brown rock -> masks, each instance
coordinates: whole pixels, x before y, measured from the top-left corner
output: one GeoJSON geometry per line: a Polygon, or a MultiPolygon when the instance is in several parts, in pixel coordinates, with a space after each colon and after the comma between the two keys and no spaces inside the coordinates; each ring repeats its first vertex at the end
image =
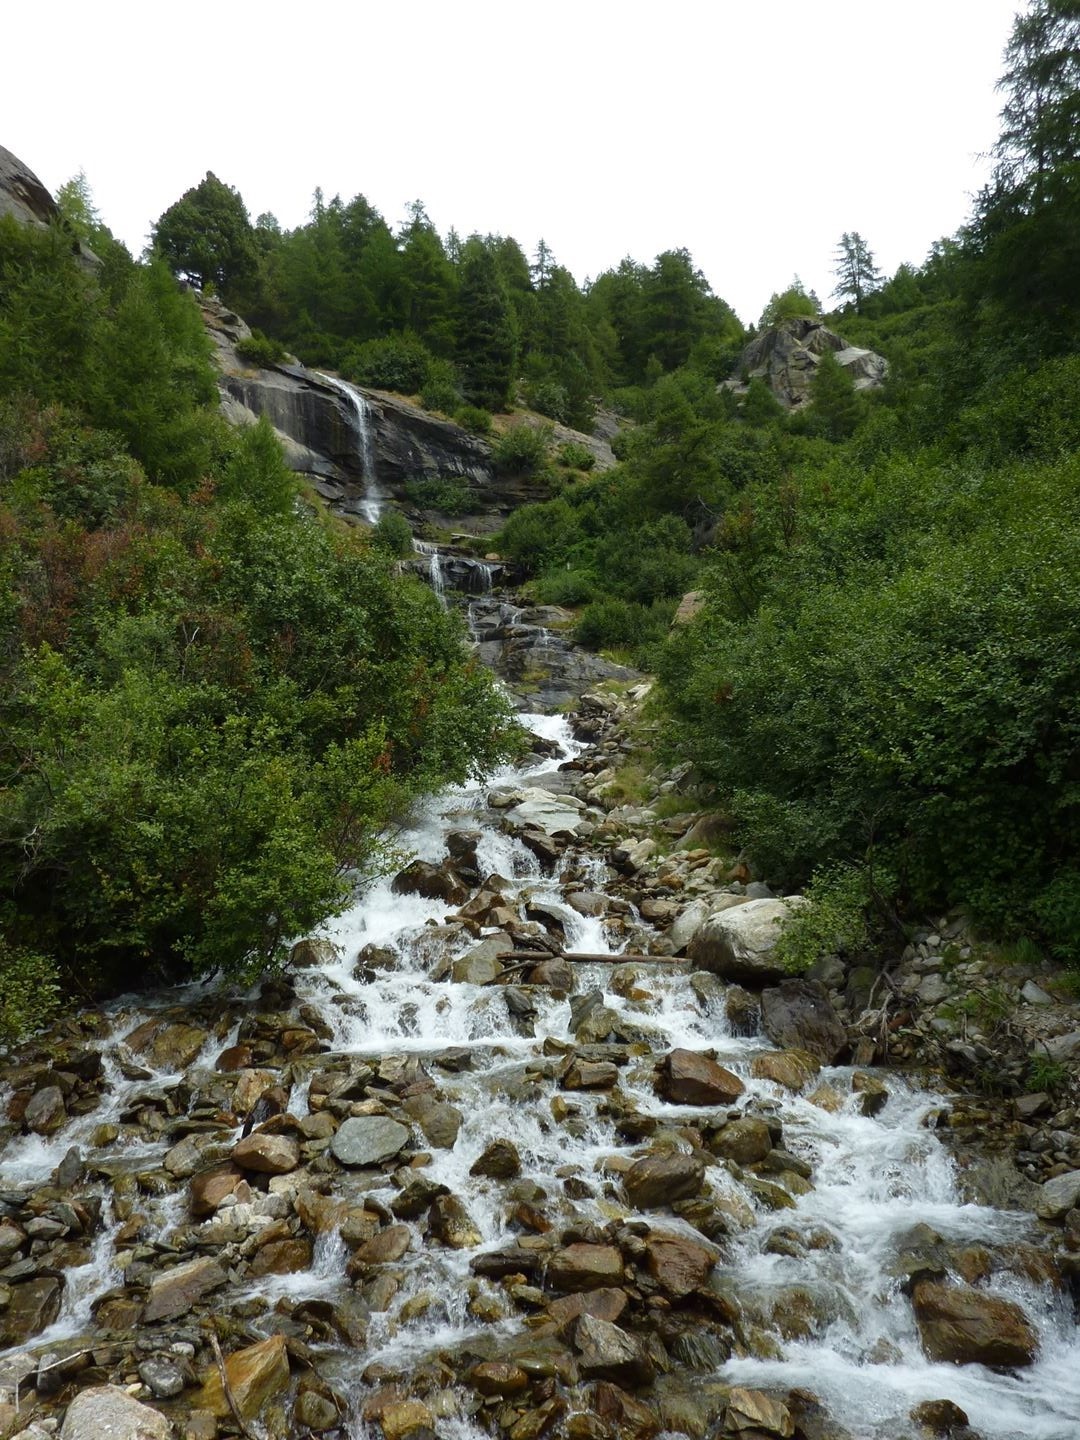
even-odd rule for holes
{"type": "Polygon", "coordinates": [[[806,1051],[822,1064],[833,1064],[847,1047],[846,1033],[836,1014],[826,989],[820,982],[802,979],[785,979],[779,985],[763,990],[761,998],[762,1027],[769,1038],[781,1048],[806,1051]]]}
{"type": "Polygon", "coordinates": [[[650,1383],[655,1373],[654,1366],[642,1341],[607,1321],[585,1314],[576,1321],[573,1334],[573,1343],[578,1352],[580,1374],[587,1380],[608,1380],[620,1385],[634,1387],[650,1383]]]}
{"type": "Polygon", "coordinates": [[[1022,1309],[1014,1303],[969,1287],[922,1279],[914,1286],[912,1302],[924,1349],[931,1360],[960,1364],[977,1363],[989,1366],[1019,1367],[1032,1364],[1037,1347],[1037,1335],[1022,1309]]]}
{"type": "Polygon", "coordinates": [[[249,1274],[254,1277],[270,1274],[286,1274],[299,1272],[309,1268],[312,1261],[312,1247],[310,1241],[301,1237],[273,1241],[259,1248],[251,1263],[249,1274]]]}
{"type": "Polygon", "coordinates": [[[208,1038],[208,1033],[200,1028],[183,1023],[169,1023],[161,1019],[147,1021],[126,1037],[126,1043],[134,1053],[143,1055],[154,1069],[172,1072],[183,1071],[193,1063],[208,1038]]]}
{"type": "Polygon", "coordinates": [[[561,1081],[562,1088],[572,1091],[579,1090],[595,1090],[610,1089],[617,1084],[619,1074],[618,1067],[610,1061],[601,1061],[591,1062],[575,1056],[566,1070],[561,1081]]]}
{"type": "Polygon", "coordinates": [[[546,1277],[552,1288],[562,1291],[576,1291],[596,1289],[619,1283],[623,1278],[623,1262],[619,1250],[613,1246],[574,1243],[556,1252],[548,1262],[546,1277]]]}
{"type": "Polygon", "coordinates": [[[579,1291],[552,1300],[547,1307],[547,1314],[561,1327],[573,1321],[583,1314],[589,1314],[612,1323],[618,1323],[630,1302],[624,1290],[605,1287],[588,1291],[579,1291]]]}
{"type": "Polygon", "coordinates": [[[751,1165],[764,1159],[772,1150],[772,1137],[767,1123],[761,1117],[745,1115],[728,1123],[721,1129],[710,1134],[707,1143],[711,1153],[725,1159],[729,1159],[740,1165],[751,1165]]]}
{"type": "Polygon", "coordinates": [[[61,1305],[63,1280],[52,1276],[40,1276],[11,1286],[11,1299],[7,1309],[0,1313],[0,1343],[6,1346],[21,1345],[47,1328],[58,1318],[61,1305]]]}
{"type": "Polygon", "coordinates": [[[878,1114],[888,1102],[890,1095],[888,1088],[878,1077],[862,1072],[856,1072],[852,1077],[852,1092],[860,1096],[859,1109],[863,1116],[872,1117],[878,1114]]]}
{"type": "Polygon", "coordinates": [[[624,1176],[624,1183],[630,1203],[636,1208],[645,1209],[668,1205],[677,1200],[691,1198],[699,1193],[704,1179],[705,1164],[695,1156],[674,1152],[648,1154],[634,1163],[624,1176]]]}
{"type": "Polygon", "coordinates": [[[173,1433],[172,1423],[162,1414],[137,1400],[118,1386],[104,1385],[85,1388],[75,1395],[68,1406],[60,1433],[61,1440],[169,1440],[173,1433]]]}
{"type": "Polygon", "coordinates": [[[947,1399],[924,1401],[909,1412],[912,1421],[933,1435],[949,1436],[952,1430],[968,1426],[968,1416],[958,1405],[947,1399]]]}
{"type": "Polygon", "coordinates": [[[472,1249],[483,1241],[480,1232],[460,1199],[456,1195],[448,1194],[435,1199],[430,1208],[430,1226],[433,1236],[453,1249],[472,1249]]]}
{"type": "Polygon", "coordinates": [[[665,1293],[675,1298],[685,1297],[703,1286],[716,1262],[717,1254],[706,1247],[679,1236],[654,1234],[647,1237],[645,1262],[647,1271],[665,1293]]]}
{"type": "Polygon", "coordinates": [[[46,1086],[36,1091],[28,1101],[23,1116],[23,1122],[29,1130],[42,1135],[52,1134],[61,1128],[67,1117],[63,1093],[58,1086],[46,1086]]]}
{"type": "Polygon", "coordinates": [[[528,1375],[518,1366],[508,1362],[488,1361],[474,1365],[466,1376],[467,1381],[480,1395],[510,1397],[522,1394],[528,1387],[528,1375]]]}
{"type": "Polygon", "coordinates": [[[407,1225],[401,1224],[386,1227],[365,1243],[355,1253],[354,1260],[360,1264],[369,1265],[392,1263],[402,1258],[410,1248],[411,1240],[411,1231],[407,1225]]]}
{"type": "Polygon", "coordinates": [[[676,1104],[711,1106],[730,1105],[744,1093],[745,1088],[741,1080],[731,1072],[703,1054],[682,1049],[674,1049],[666,1056],[660,1068],[657,1088],[665,1098],[676,1104]]]}
{"type": "Polygon", "coordinates": [[[408,1399],[390,1402],[381,1408],[378,1419],[385,1440],[409,1440],[412,1436],[417,1440],[435,1435],[435,1420],[429,1407],[420,1400],[408,1399]]]}
{"type": "Polygon", "coordinates": [[[733,1387],[730,1393],[726,1424],[728,1430],[760,1432],[786,1440],[795,1434],[794,1421],[788,1408],[779,1401],[761,1391],[740,1387],[733,1387]]]}
{"type": "MultiPolygon", "coordinates": [[[[247,1419],[255,1419],[268,1399],[289,1385],[289,1368],[284,1336],[275,1334],[266,1340],[233,1353],[226,1358],[224,1363],[229,1386],[241,1414],[247,1419]]],[[[230,1406],[225,1397],[220,1376],[216,1368],[209,1375],[194,1401],[196,1407],[209,1409],[221,1420],[231,1416],[230,1406]]]]}
{"type": "Polygon", "coordinates": [[[215,1063],[215,1070],[219,1072],[230,1073],[245,1069],[251,1066],[254,1055],[252,1047],[247,1044],[237,1044],[222,1051],[215,1063]]]}
{"type": "Polygon", "coordinates": [[[234,1146],[232,1158],[235,1164],[246,1170],[273,1175],[289,1173],[299,1166],[300,1160],[298,1143],[292,1136],[255,1131],[234,1146]]]}
{"type": "Polygon", "coordinates": [[[803,1051],[792,1050],[763,1053],[755,1055],[751,1063],[751,1073],[753,1077],[767,1079],[794,1091],[799,1091],[816,1078],[820,1068],[813,1056],[803,1051]]]}
{"type": "Polygon", "coordinates": [[[489,1144],[470,1169],[470,1175],[477,1177],[487,1177],[497,1179],[506,1179],[515,1178],[521,1174],[521,1161],[516,1147],[510,1140],[498,1139],[489,1144]]]}
{"type": "Polygon", "coordinates": [[[204,1218],[215,1213],[226,1196],[235,1195],[239,1198],[248,1196],[251,1192],[241,1171],[231,1164],[225,1164],[203,1172],[193,1177],[189,1189],[189,1205],[194,1218],[204,1218]]]}
{"type": "Polygon", "coordinates": [[[227,1274],[213,1258],[203,1257],[174,1267],[162,1273],[152,1281],[142,1319],[144,1323],[173,1319],[188,1312],[204,1296],[227,1283],[227,1274]]]}
{"type": "Polygon", "coordinates": [[[429,1093],[410,1097],[405,1103],[404,1108],[407,1114],[417,1122],[429,1145],[444,1149],[453,1149],[463,1120],[462,1112],[451,1104],[438,1100],[429,1093]]]}

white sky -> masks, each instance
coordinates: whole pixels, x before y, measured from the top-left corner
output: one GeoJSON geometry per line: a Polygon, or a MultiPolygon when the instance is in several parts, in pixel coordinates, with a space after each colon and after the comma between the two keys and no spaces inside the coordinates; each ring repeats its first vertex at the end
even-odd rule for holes
{"type": "Polygon", "coordinates": [[[12,0],[5,14],[0,139],[53,189],[83,167],[104,221],[138,254],[156,217],[209,170],[240,190],[252,217],[270,209],[287,229],[306,219],[315,185],[346,200],[361,192],[395,225],[418,196],[440,230],[511,233],[531,256],[540,235],[581,281],[631,255],[648,263],[662,249],[686,246],[716,291],[750,322],[796,272],[827,301],[835,247],[843,230],[861,231],[887,274],[903,260],[920,263],[934,240],[958,229],[988,168],[984,156],[996,137],[1001,56],[1019,0],[766,0],[665,0],[552,0],[527,6],[510,0],[322,0],[321,4],[192,0],[168,7],[157,0],[12,0]]]}

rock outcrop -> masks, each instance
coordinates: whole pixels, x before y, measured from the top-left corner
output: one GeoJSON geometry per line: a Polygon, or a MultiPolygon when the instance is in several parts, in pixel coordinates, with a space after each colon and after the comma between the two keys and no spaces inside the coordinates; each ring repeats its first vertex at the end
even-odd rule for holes
{"type": "Polygon", "coordinates": [[[801,317],[784,321],[755,337],[741,353],[734,378],[722,382],[721,387],[740,397],[747,393],[750,379],[762,378],[786,410],[799,410],[809,402],[812,379],[823,354],[832,350],[838,363],[852,375],[856,390],[879,388],[883,382],[888,368],[885,358],[870,350],[853,346],[818,320],[801,317]]]}
{"type": "Polygon", "coordinates": [[[10,214],[21,223],[44,228],[58,220],[59,214],[54,198],[34,173],[10,151],[0,145],[0,216],[10,214]]]}

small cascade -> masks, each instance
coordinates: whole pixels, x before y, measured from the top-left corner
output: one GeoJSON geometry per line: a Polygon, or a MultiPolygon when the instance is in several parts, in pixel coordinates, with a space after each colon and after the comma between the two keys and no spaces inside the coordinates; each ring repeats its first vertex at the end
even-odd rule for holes
{"type": "Polygon", "coordinates": [[[428,581],[440,601],[446,607],[446,584],[442,556],[438,546],[434,544],[414,539],[413,546],[416,553],[428,559],[428,581]]]}
{"type": "Polygon", "coordinates": [[[360,502],[360,513],[368,523],[374,525],[378,520],[382,511],[384,498],[378,484],[374,441],[369,406],[364,396],[347,382],[318,371],[319,377],[343,395],[349,404],[354,416],[357,438],[357,447],[360,460],[365,489],[363,498],[360,502]]]}

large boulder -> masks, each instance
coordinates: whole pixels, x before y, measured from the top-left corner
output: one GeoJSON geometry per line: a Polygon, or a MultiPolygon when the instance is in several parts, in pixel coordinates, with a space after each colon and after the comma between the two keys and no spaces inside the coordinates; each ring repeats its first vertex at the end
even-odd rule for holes
{"type": "Polygon", "coordinates": [[[1080,1207],[1080,1170],[1074,1170],[1046,1181],[1041,1187],[1035,1206],[1036,1213],[1042,1220],[1055,1221],[1062,1219],[1070,1210],[1080,1207]]]}
{"type": "Polygon", "coordinates": [[[242,1169],[253,1172],[274,1175],[286,1174],[298,1168],[300,1158],[298,1141],[289,1135],[255,1131],[239,1141],[234,1148],[232,1154],[233,1163],[242,1169]]]}
{"type": "Polygon", "coordinates": [[[562,1291],[577,1291],[604,1288],[619,1284],[623,1278],[623,1260],[617,1247],[582,1243],[575,1243],[561,1249],[552,1256],[547,1267],[547,1281],[555,1289],[562,1291]]]}
{"type": "Polygon", "coordinates": [[[111,1384],[86,1388],[76,1394],[67,1409],[60,1433],[60,1440],[170,1440],[174,1432],[171,1422],[161,1413],[135,1399],[122,1388],[111,1384]]]}
{"type": "Polygon", "coordinates": [[[629,1201],[636,1209],[647,1209],[670,1205],[678,1200],[692,1198],[700,1192],[704,1179],[705,1164],[695,1156],[675,1151],[646,1155],[634,1163],[624,1176],[624,1183],[629,1201]]]}
{"type": "Polygon", "coordinates": [[[216,1260],[210,1257],[201,1257],[169,1269],[158,1276],[152,1281],[142,1319],[143,1324],[174,1319],[188,1312],[204,1296],[226,1284],[228,1277],[216,1260]]]}
{"type": "Polygon", "coordinates": [[[331,1140],[331,1152],[343,1166],[360,1168],[379,1165],[397,1155],[410,1140],[409,1128],[385,1116],[363,1116],[345,1119],[331,1140]]]}
{"type": "Polygon", "coordinates": [[[1038,1344],[1036,1332],[1021,1308],[1012,1302],[967,1286],[922,1279],[914,1287],[912,1301],[923,1347],[931,1360],[958,1364],[982,1364],[987,1366],[1022,1367],[1033,1363],[1038,1344]]]}
{"type": "Polygon", "coordinates": [[[657,1087],[660,1094],[673,1103],[694,1106],[726,1106],[732,1104],[744,1093],[745,1087],[739,1077],[702,1053],[675,1048],[666,1056],[659,1069],[657,1087]]]}
{"type": "MultiPolygon", "coordinates": [[[[255,1418],[267,1400],[289,1385],[289,1367],[284,1335],[276,1334],[263,1341],[233,1353],[225,1359],[224,1366],[230,1390],[240,1413],[246,1420],[255,1418]]],[[[210,1410],[222,1420],[231,1415],[231,1407],[226,1397],[219,1372],[214,1370],[209,1375],[195,1401],[197,1408],[210,1410]]]]}
{"type": "Polygon", "coordinates": [[[810,400],[813,379],[823,354],[831,350],[840,366],[850,374],[857,390],[878,388],[883,384],[888,367],[885,358],[870,350],[850,345],[841,336],[827,328],[820,319],[797,316],[764,330],[746,346],[739,358],[735,373],[738,378],[722,382],[721,387],[742,398],[747,392],[750,380],[762,379],[786,410],[802,409],[810,400]]]}
{"type": "Polygon", "coordinates": [[[847,1035],[834,1010],[828,993],[820,982],[802,979],[785,979],[777,986],[764,989],[761,996],[762,1027],[769,1039],[784,1049],[797,1049],[809,1053],[822,1064],[832,1065],[847,1047],[847,1035]]]}
{"type": "Polygon", "coordinates": [[[584,1313],[576,1322],[573,1335],[581,1376],[587,1380],[605,1379],[629,1388],[650,1383],[655,1373],[654,1366],[642,1341],[614,1324],[584,1313]]]}
{"type": "Polygon", "coordinates": [[[774,955],[783,922],[789,917],[794,909],[807,903],[803,896],[784,899],[764,899],[752,900],[710,915],[702,924],[689,944],[687,953],[696,966],[731,981],[758,986],[773,984],[785,978],[785,971],[774,955]]]}

